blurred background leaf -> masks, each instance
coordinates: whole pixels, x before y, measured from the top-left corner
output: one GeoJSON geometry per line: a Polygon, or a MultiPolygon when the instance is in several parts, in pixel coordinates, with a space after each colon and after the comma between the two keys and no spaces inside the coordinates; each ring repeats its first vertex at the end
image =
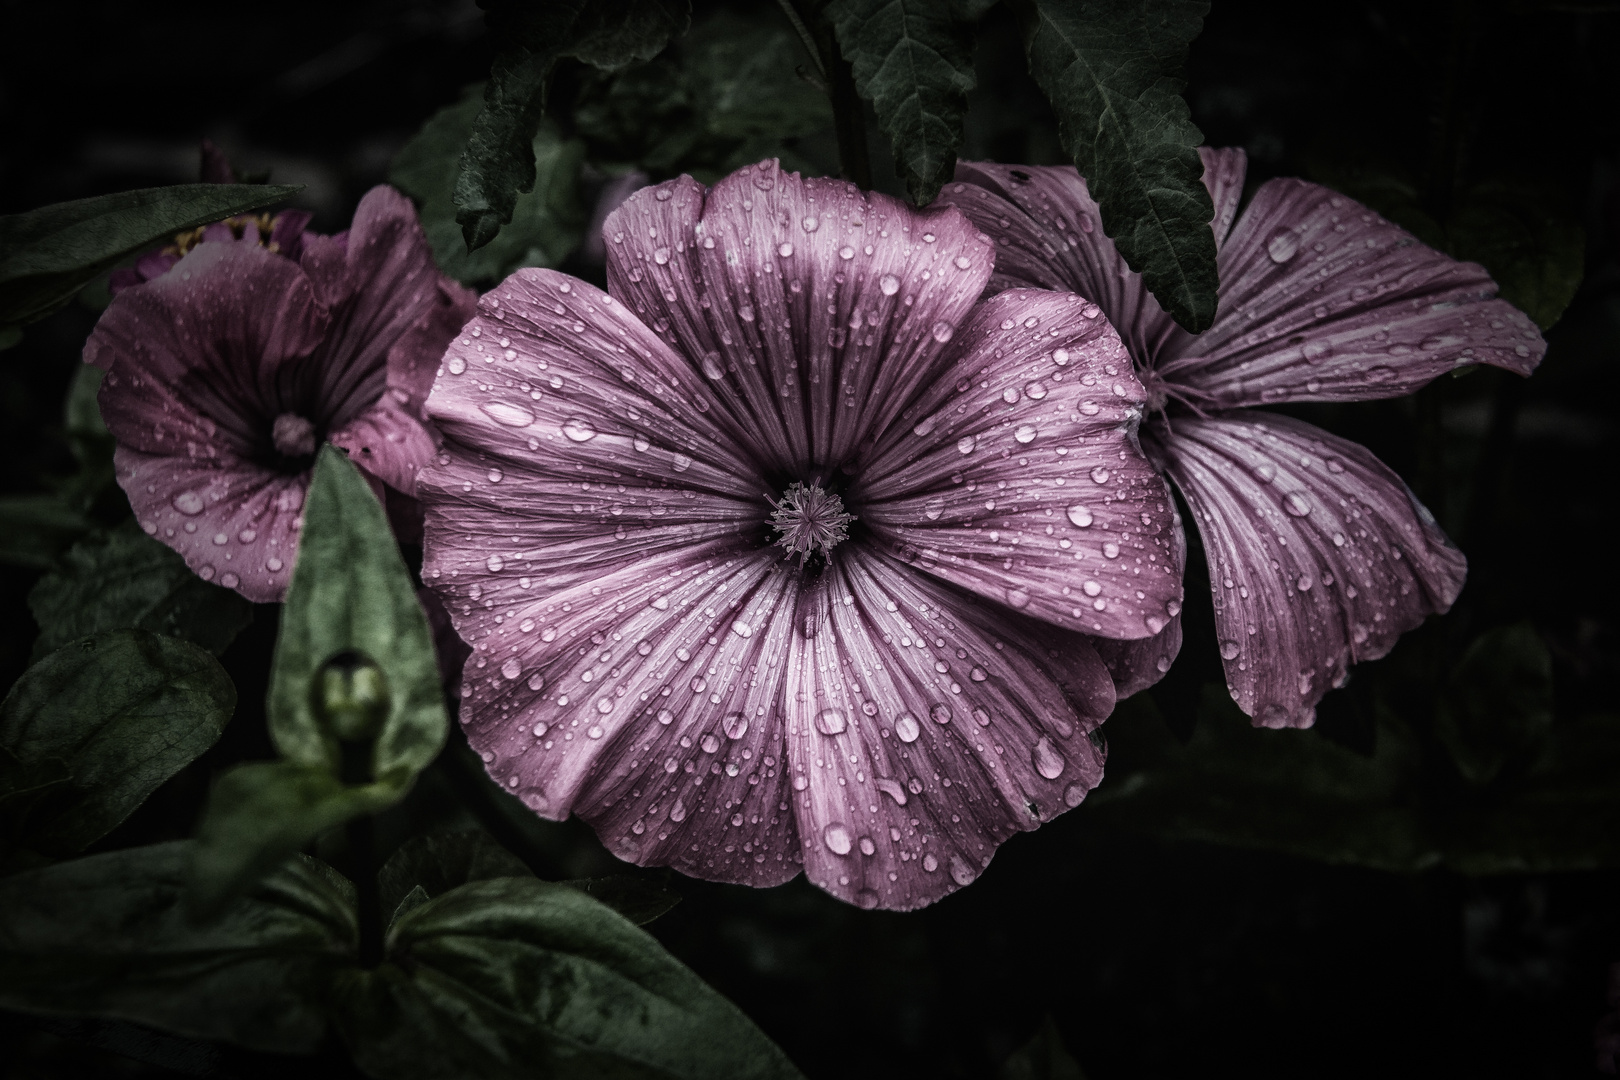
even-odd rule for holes
{"type": "Polygon", "coordinates": [[[1086,1080],[1078,1063],[1068,1051],[1051,1017],[1047,1016],[1031,1039],[1011,1055],[997,1072],[997,1080],[1086,1080]]]}

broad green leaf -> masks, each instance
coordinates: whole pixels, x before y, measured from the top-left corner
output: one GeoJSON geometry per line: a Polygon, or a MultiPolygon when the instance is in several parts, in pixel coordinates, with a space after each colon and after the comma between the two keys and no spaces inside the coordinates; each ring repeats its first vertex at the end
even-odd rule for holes
{"type": "Polygon", "coordinates": [[[1556,323],[1574,296],[1584,275],[1584,233],[1577,219],[1562,210],[1563,194],[1544,185],[1496,180],[1469,187],[1459,195],[1446,221],[1451,254],[1484,265],[1498,284],[1501,297],[1529,315],[1544,331],[1556,323]]]}
{"type": "Polygon", "coordinates": [[[389,714],[374,744],[372,776],[405,790],[413,776],[432,761],[445,741],[447,722],[430,630],[382,508],[365,480],[341,452],[329,446],[320,450],[306,501],[298,553],[281,618],[268,699],[268,721],[273,742],[286,759],[338,775],[341,763],[338,745],[314,715],[311,703],[311,681],[327,660],[350,651],[359,652],[382,668],[389,695],[389,714]]]}
{"type": "Polygon", "coordinates": [[[997,1075],[997,1080],[1084,1080],[1084,1075],[1078,1063],[1067,1049],[1051,1017],[1047,1016],[1031,1039],[1011,1055],[1003,1064],[997,1075]]]}
{"type": "Polygon", "coordinates": [[[41,631],[33,649],[36,659],[76,638],[122,628],[138,628],[187,640],[220,654],[252,619],[254,607],[236,593],[198,578],[177,553],[143,533],[132,519],[115,530],[79,541],[31,590],[28,602],[41,631]]]}
{"type": "Polygon", "coordinates": [[[320,863],[300,856],[288,861],[252,892],[206,923],[192,922],[183,903],[192,844],[182,841],[91,856],[0,879],[0,1006],[25,1012],[121,1018],[201,1039],[228,1041],[263,1051],[306,1053],[315,1051],[327,1026],[320,1000],[335,967],[353,961],[356,933],[350,884],[320,863]]]}
{"type": "Polygon", "coordinates": [[[958,4],[931,0],[833,0],[825,13],[833,23],[842,55],[850,62],[858,93],[873,103],[881,127],[891,140],[897,172],[905,181],[911,197],[920,206],[931,202],[954,169],[957,151],[962,141],[968,91],[976,84],[973,70],[974,20],[958,4]]]}
{"type": "Polygon", "coordinates": [[[406,841],[384,864],[378,875],[382,909],[386,912],[394,911],[414,888],[422,889],[427,899],[439,896],[469,882],[504,877],[533,877],[527,866],[487,834],[479,830],[456,830],[424,834],[406,841]]]}
{"type": "Polygon", "coordinates": [[[1553,689],[1551,657],[1533,626],[1523,623],[1489,630],[1472,643],[1451,675],[1447,695],[1436,717],[1435,732],[1467,779],[1479,785],[1491,782],[1512,759],[1522,759],[1531,746],[1546,734],[1553,721],[1553,689]]]}
{"type": "Polygon", "coordinates": [[[1202,163],[1196,149],[1203,139],[1182,96],[1181,68],[1190,42],[1199,34],[1208,5],[1204,0],[1027,0],[1018,6],[1032,75],[1050,100],[1058,120],[1060,138],[1099,205],[1103,228],[1164,309],[1182,326],[1195,334],[1211,326],[1216,312],[1217,288],[1212,199],[1201,181],[1202,163]]]}
{"type": "Polygon", "coordinates": [[[0,217],[0,325],[28,323],[44,317],[65,303],[90,280],[126,256],[175,233],[280,202],[302,189],[298,186],[189,184],[143,189],[50,205],[27,213],[0,217]]]}
{"type": "Polygon", "coordinates": [[[95,522],[66,495],[58,493],[0,496],[0,562],[36,569],[49,568],[61,552],[95,528],[95,522]]]}
{"type": "Polygon", "coordinates": [[[51,758],[65,764],[71,783],[54,788],[31,807],[25,818],[8,822],[15,843],[43,854],[61,856],[77,852],[118,825],[160,785],[216,742],[235,706],[235,689],[226,673],[207,652],[189,643],[139,630],[122,630],[85,638],[57,650],[26,672],[0,705],[0,742],[23,767],[51,758]]]}
{"type": "Polygon", "coordinates": [[[712,141],[725,144],[727,160],[719,164],[742,166],[779,152],[783,141],[809,135],[830,128],[834,118],[826,95],[798,76],[796,70],[806,64],[799,40],[775,19],[746,18],[724,10],[709,16],[679,43],[680,60],[691,105],[700,127],[712,141]],[[772,149],[739,161],[737,157],[737,143],[768,146],[772,149]]]}
{"type": "Polygon", "coordinates": [[[442,271],[468,285],[489,288],[519,268],[531,266],[556,267],[579,243],[586,218],[576,183],[585,148],[579,141],[562,139],[553,124],[541,123],[532,145],[538,172],[532,190],[516,197],[510,223],[489,243],[470,253],[457,220],[453,195],[459,171],[459,160],[481,106],[481,92],[474,90],[461,101],[436,113],[398,154],[390,167],[389,182],[419,202],[421,221],[442,271]]]}
{"type": "Polygon", "coordinates": [[[198,913],[213,914],[250,889],[258,880],[324,832],[358,816],[387,808],[400,800],[409,789],[409,777],[388,779],[369,784],[347,786],[322,767],[283,761],[239,765],[221,776],[214,784],[199,827],[194,856],[191,902],[198,913]]]}
{"type": "Polygon", "coordinates": [[[630,922],[573,888],[522,877],[472,882],[409,910],[388,931],[389,954],[409,963],[386,963],[372,972],[353,970],[340,975],[333,992],[334,1019],[361,1069],[372,1076],[403,1080],[476,1076],[487,1080],[547,1077],[641,1077],[741,1080],[800,1077],[781,1051],[738,1010],[630,922]]]}
{"type": "Polygon", "coordinates": [[[650,923],[676,906],[681,898],[678,894],[644,877],[626,874],[591,878],[565,880],[559,883],[580,890],[639,926],[650,923]]]}
{"type": "Polygon", "coordinates": [[[690,0],[549,0],[541,5],[514,0],[493,0],[485,6],[491,37],[500,44],[484,93],[484,104],[472,126],[453,195],[468,250],[475,251],[491,241],[512,218],[518,194],[533,191],[537,175],[532,146],[545,105],[545,89],[556,60],[569,56],[598,68],[612,69],[657,55],[671,38],[684,33],[690,21],[690,0]]]}

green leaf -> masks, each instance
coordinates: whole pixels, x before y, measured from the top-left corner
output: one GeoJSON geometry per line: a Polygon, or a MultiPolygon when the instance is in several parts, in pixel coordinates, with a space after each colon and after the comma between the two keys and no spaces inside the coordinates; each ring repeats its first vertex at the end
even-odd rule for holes
{"type": "Polygon", "coordinates": [[[1578,222],[1562,208],[1564,196],[1553,187],[1498,179],[1470,187],[1459,195],[1446,222],[1452,255],[1484,265],[1498,285],[1501,297],[1529,315],[1544,331],[1556,323],[1576,293],[1584,274],[1584,234],[1578,222]]]}
{"type": "Polygon", "coordinates": [[[716,164],[748,164],[781,151],[783,142],[829,129],[834,119],[827,95],[799,77],[796,70],[806,63],[803,48],[797,37],[774,20],[751,19],[723,11],[711,15],[689,33],[680,46],[681,67],[690,102],[702,131],[712,140],[726,143],[726,158],[716,164]],[[745,160],[736,160],[736,143],[765,144],[772,148],[745,160]]]}
{"type": "Polygon", "coordinates": [[[565,880],[559,883],[580,890],[639,926],[650,923],[676,906],[681,898],[677,893],[644,877],[626,874],[594,878],[565,880]]]}
{"type": "Polygon", "coordinates": [[[79,541],[31,590],[28,602],[41,631],[33,649],[36,659],[76,638],[122,628],[137,628],[184,639],[203,646],[218,656],[253,618],[253,606],[236,593],[198,578],[175,551],[144,534],[132,519],[115,530],[79,541]]]}
{"type": "Polygon", "coordinates": [[[91,856],[0,879],[0,1007],[35,1013],[115,1017],[202,1039],[229,1041],[263,1051],[306,1053],[316,1050],[327,1025],[320,998],[336,967],[354,961],[356,933],[350,884],[321,864],[300,855],[275,871],[258,888],[206,924],[190,921],[183,902],[192,843],[182,841],[91,856]]]}
{"type": "Polygon", "coordinates": [[[306,500],[298,553],[281,618],[268,701],[270,735],[280,753],[291,761],[339,775],[341,760],[336,741],[312,713],[311,683],[318,670],[334,656],[357,651],[380,666],[388,684],[389,711],[373,750],[372,776],[405,790],[413,776],[432,761],[446,740],[447,720],[429,627],[383,511],[366,481],[341,452],[327,445],[320,451],[306,500]]]}
{"type": "Polygon", "coordinates": [[[1553,722],[1553,689],[1551,656],[1532,625],[1523,623],[1489,630],[1472,643],[1450,677],[1448,691],[1437,714],[1435,733],[1451,754],[1462,774],[1473,783],[1486,784],[1495,779],[1510,760],[1524,758],[1528,749],[1545,735],[1553,722]]]}
{"type": "Polygon", "coordinates": [[[95,528],[95,522],[62,493],[0,496],[0,563],[39,569],[49,568],[60,553],[95,528]]]}
{"type": "Polygon", "coordinates": [[[437,897],[469,882],[506,877],[533,877],[526,865],[487,834],[479,830],[455,830],[420,835],[406,841],[385,863],[377,875],[383,911],[393,911],[413,889],[422,888],[426,899],[437,897]]]}
{"type": "Polygon", "coordinates": [[[731,1004],[628,921],[575,889],[532,879],[504,878],[469,883],[406,912],[388,931],[391,962],[371,971],[343,972],[333,989],[334,1018],[362,1071],[399,1080],[423,1078],[642,1077],[742,1080],[801,1076],[777,1047],[731,1004]]]}
{"type": "Polygon", "coordinates": [[[457,220],[453,195],[459,171],[459,160],[481,106],[481,94],[474,90],[460,102],[437,112],[399,153],[390,167],[389,182],[419,202],[421,221],[442,271],[468,285],[489,288],[519,268],[531,266],[556,267],[581,242],[586,212],[580,201],[576,179],[585,153],[582,142],[562,139],[553,125],[542,122],[532,144],[537,170],[533,190],[516,198],[510,223],[493,241],[470,253],[457,220]]]}
{"type": "Polygon", "coordinates": [[[289,762],[245,763],[223,774],[214,784],[199,829],[195,848],[190,901],[198,913],[211,916],[248,890],[266,874],[325,831],[363,814],[376,812],[397,803],[409,789],[408,778],[394,778],[370,784],[347,786],[322,767],[289,762]]]}
{"type": "Polygon", "coordinates": [[[671,39],[685,32],[690,20],[690,0],[551,0],[539,5],[515,0],[494,0],[486,7],[491,37],[503,45],[493,61],[483,103],[468,139],[453,197],[468,249],[473,252],[490,242],[512,218],[518,194],[533,191],[537,175],[532,146],[544,108],[545,89],[556,60],[567,56],[606,70],[654,57],[671,39]]]}
{"type": "Polygon", "coordinates": [[[21,845],[46,855],[66,855],[80,850],[115,827],[165,781],[214,744],[232,713],[236,692],[227,674],[208,653],[189,643],[139,630],[123,630],[74,641],[29,669],[0,704],[0,742],[23,767],[52,758],[65,764],[71,783],[55,788],[31,807],[26,817],[8,822],[10,836],[21,845]]]}
{"type": "Polygon", "coordinates": [[[1182,96],[1180,71],[1190,42],[1199,34],[1209,4],[1201,0],[1025,0],[1018,6],[1032,75],[1050,100],[1058,120],[1060,138],[1099,205],[1104,230],[1166,311],[1182,326],[1195,334],[1211,326],[1216,312],[1217,288],[1212,199],[1201,181],[1203,168],[1197,149],[1203,139],[1182,96]]]}
{"type": "Polygon", "coordinates": [[[873,103],[882,130],[891,138],[897,173],[904,179],[911,197],[920,207],[932,201],[953,169],[962,139],[968,92],[976,85],[973,69],[974,21],[955,4],[929,0],[833,0],[825,13],[833,22],[841,52],[850,63],[858,93],[873,103]]]}
{"type": "Polygon", "coordinates": [[[1078,1063],[1068,1051],[1051,1017],[1047,1016],[1031,1039],[1006,1059],[997,1075],[997,1080],[1084,1080],[1084,1075],[1078,1063]]]}
{"type": "Polygon", "coordinates": [[[280,202],[302,189],[296,186],[188,184],[137,190],[56,204],[21,214],[0,217],[0,325],[33,323],[69,301],[82,286],[123,258],[172,234],[280,202]]]}

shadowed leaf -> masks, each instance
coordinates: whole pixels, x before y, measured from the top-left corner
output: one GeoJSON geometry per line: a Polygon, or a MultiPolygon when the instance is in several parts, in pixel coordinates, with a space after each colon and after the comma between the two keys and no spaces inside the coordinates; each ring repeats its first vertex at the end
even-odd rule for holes
{"type": "Polygon", "coordinates": [[[997,1075],[997,1080],[1084,1080],[1084,1075],[1078,1063],[1068,1051],[1051,1017],[1047,1016],[1031,1039],[1011,1055],[1003,1064],[997,1075]]]}
{"type": "Polygon", "coordinates": [[[1208,328],[1215,318],[1217,285],[1212,200],[1202,181],[1202,163],[1196,149],[1203,139],[1181,94],[1181,66],[1209,5],[1201,0],[1023,0],[1017,5],[1032,74],[1050,101],[1058,118],[1060,139],[1098,203],[1105,232],[1168,314],[1194,334],[1208,328]]]}

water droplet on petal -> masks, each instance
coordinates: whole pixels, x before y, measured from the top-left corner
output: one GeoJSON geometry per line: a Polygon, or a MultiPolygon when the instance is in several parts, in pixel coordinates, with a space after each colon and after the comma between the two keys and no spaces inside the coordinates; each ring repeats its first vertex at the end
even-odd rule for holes
{"type": "Polygon", "coordinates": [[[881,292],[886,296],[893,296],[899,289],[900,283],[898,278],[892,274],[885,274],[880,278],[879,283],[881,292]]]}
{"type": "Polygon", "coordinates": [[[932,336],[935,341],[941,343],[948,342],[952,337],[954,333],[954,328],[948,323],[944,321],[938,321],[933,324],[932,331],[932,336]]]}
{"type": "Polygon", "coordinates": [[[908,800],[904,789],[898,782],[887,778],[879,777],[874,779],[874,783],[877,788],[888,796],[899,806],[905,806],[908,800]]]}
{"type": "Polygon", "coordinates": [[[529,426],[535,419],[534,414],[520,406],[502,402],[491,402],[480,406],[481,410],[497,422],[505,426],[519,428],[529,426]]]}
{"type": "Polygon", "coordinates": [[[949,863],[950,873],[954,881],[960,886],[966,886],[976,879],[977,874],[961,856],[953,854],[950,858],[949,863]]]}
{"type": "Polygon", "coordinates": [[[521,675],[521,663],[517,658],[513,657],[505,661],[501,668],[501,673],[506,679],[515,681],[521,675]]]}
{"type": "Polygon", "coordinates": [[[1069,520],[1073,525],[1083,528],[1090,527],[1094,520],[1092,512],[1086,506],[1077,504],[1067,508],[1066,514],[1069,520]]]}
{"type": "Polygon", "coordinates": [[[701,367],[705,376],[712,380],[719,380],[725,378],[725,369],[720,362],[719,354],[709,353],[702,358],[701,367]]]}
{"type": "Polygon", "coordinates": [[[823,831],[823,839],[828,849],[840,856],[847,855],[852,847],[852,839],[848,830],[843,824],[835,822],[827,826],[823,831]]]}
{"type": "Polygon", "coordinates": [[[784,241],[779,245],[777,249],[779,256],[784,257],[789,257],[793,255],[794,250],[793,245],[789,242],[784,241]]]}
{"type": "Polygon", "coordinates": [[[942,516],[945,504],[942,497],[936,497],[928,500],[924,506],[924,515],[929,520],[937,520],[942,516]]]}
{"type": "Polygon", "coordinates": [[[1107,484],[1111,475],[1110,471],[1106,467],[1098,466],[1091,470],[1090,475],[1091,479],[1096,483],[1100,485],[1107,484]]]}
{"type": "Polygon", "coordinates": [[[722,728],[727,738],[734,741],[743,738],[747,731],[749,726],[748,718],[740,712],[735,712],[727,715],[722,722],[722,728]]]}
{"type": "Polygon", "coordinates": [[[446,367],[450,374],[455,375],[460,375],[465,372],[467,365],[465,359],[458,355],[451,355],[446,362],[446,367]]]}
{"type": "Polygon", "coordinates": [[[490,572],[494,573],[500,571],[504,565],[503,559],[497,554],[491,554],[486,561],[486,565],[490,572]]]}
{"type": "Polygon", "coordinates": [[[1031,442],[1036,438],[1038,433],[1036,428],[1032,425],[1025,424],[1020,426],[1015,432],[1015,440],[1021,444],[1027,444],[1031,442]]]}
{"type": "Polygon", "coordinates": [[[930,716],[937,723],[943,725],[949,724],[952,717],[951,709],[943,703],[937,703],[930,708],[930,716]]]}
{"type": "Polygon", "coordinates": [[[172,503],[177,510],[189,516],[196,515],[202,512],[205,507],[205,499],[197,492],[183,492],[173,497],[172,503]]]}
{"type": "Polygon", "coordinates": [[[960,454],[966,455],[972,453],[976,446],[976,438],[970,434],[959,439],[956,445],[960,454]]]}
{"type": "Polygon", "coordinates": [[[1065,760],[1048,736],[1041,736],[1033,750],[1032,759],[1034,766],[1039,774],[1049,780],[1055,779],[1062,774],[1066,765],[1065,760]]]}
{"type": "Polygon", "coordinates": [[[1299,236],[1289,228],[1283,228],[1274,233],[1267,243],[1267,252],[1272,262],[1280,265],[1289,261],[1296,255],[1299,248],[1299,236]]]}
{"type": "Polygon", "coordinates": [[[816,715],[814,722],[818,731],[827,736],[835,736],[842,733],[846,730],[846,718],[839,709],[829,708],[823,710],[816,715]]]}
{"type": "Polygon", "coordinates": [[[1288,494],[1284,500],[1284,507],[1288,514],[1295,517],[1306,517],[1312,512],[1312,505],[1308,498],[1301,492],[1295,491],[1288,494]]]}
{"type": "Polygon", "coordinates": [[[916,741],[921,732],[920,724],[913,716],[908,713],[900,716],[895,722],[894,728],[897,736],[904,742],[909,744],[916,741]]]}
{"type": "Polygon", "coordinates": [[[565,420],[561,429],[566,438],[575,443],[584,443],[596,437],[598,431],[586,420],[576,417],[565,420]]]}

